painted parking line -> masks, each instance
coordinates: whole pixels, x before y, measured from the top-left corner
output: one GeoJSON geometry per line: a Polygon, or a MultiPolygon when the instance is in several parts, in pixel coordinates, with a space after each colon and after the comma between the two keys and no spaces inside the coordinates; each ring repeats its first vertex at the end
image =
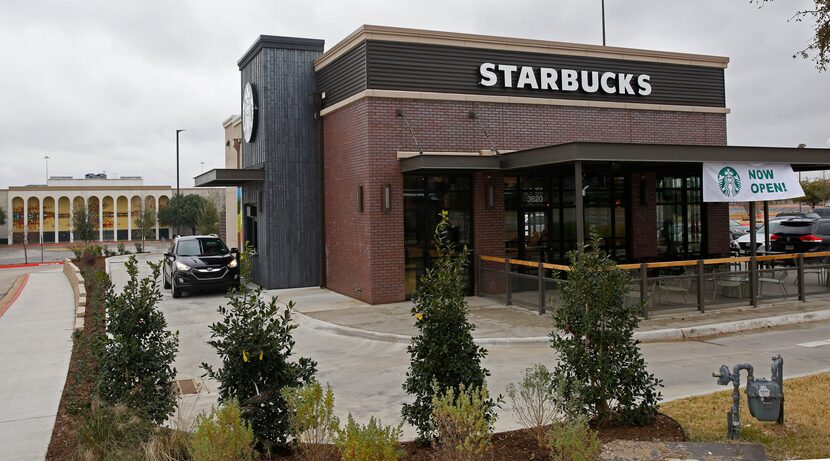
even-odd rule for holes
{"type": "Polygon", "coordinates": [[[828,340],[823,340],[815,341],[804,343],[796,344],[799,346],[810,348],[812,348],[830,345],[830,339],[826,339],[828,340]]]}

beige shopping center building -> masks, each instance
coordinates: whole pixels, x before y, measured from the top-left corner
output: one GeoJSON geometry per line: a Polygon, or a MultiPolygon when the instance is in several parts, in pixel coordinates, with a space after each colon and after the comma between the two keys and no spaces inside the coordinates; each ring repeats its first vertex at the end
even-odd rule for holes
{"type": "MultiPolygon", "coordinates": [[[[29,243],[74,242],[72,217],[75,209],[85,207],[96,222],[99,241],[125,242],[139,239],[137,220],[144,209],[159,210],[165,208],[176,192],[171,186],[160,186],[144,185],[143,178],[123,176],[119,178],[108,178],[104,175],[89,175],[82,179],[67,177],[50,177],[46,185],[11,186],[6,190],[0,190],[0,202],[7,211],[6,224],[0,226],[0,236],[5,236],[8,244],[22,243],[27,235],[29,243]]],[[[224,223],[224,197],[222,189],[180,188],[181,195],[194,193],[204,196],[215,203],[220,214],[220,223],[224,223]]],[[[168,239],[172,234],[171,229],[156,222],[153,236],[158,240],[168,239]]]]}

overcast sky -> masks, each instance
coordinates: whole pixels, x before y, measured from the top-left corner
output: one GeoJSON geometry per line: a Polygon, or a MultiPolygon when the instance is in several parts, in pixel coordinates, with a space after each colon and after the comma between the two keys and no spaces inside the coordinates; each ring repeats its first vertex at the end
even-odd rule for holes
{"type": "MultiPolygon", "coordinates": [[[[187,129],[181,136],[182,186],[190,186],[200,170],[224,166],[222,121],[239,110],[239,74],[235,63],[260,34],[323,38],[328,49],[363,23],[583,43],[601,44],[600,0],[464,0],[381,1],[377,0],[245,1],[240,0],[42,1],[4,1],[0,19],[0,187],[45,182],[45,155],[49,155],[49,174],[80,176],[87,172],[143,176],[146,184],[175,184],[175,129],[187,129]]],[[[804,48],[812,35],[812,23],[787,22],[795,10],[812,5],[811,0],[778,0],[760,9],[745,0],[606,0],[608,45],[728,56],[732,59],[726,72],[729,144],[827,147],[830,136],[830,73],[818,73],[810,61],[792,58],[794,51],[804,48]]]]}

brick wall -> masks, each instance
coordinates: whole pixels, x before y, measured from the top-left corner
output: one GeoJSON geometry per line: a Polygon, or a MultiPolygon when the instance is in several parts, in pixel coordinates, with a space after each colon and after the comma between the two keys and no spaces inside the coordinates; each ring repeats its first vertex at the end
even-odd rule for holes
{"type": "MultiPolygon", "coordinates": [[[[478,172],[472,174],[473,184],[473,249],[477,255],[504,257],[505,253],[504,234],[504,180],[502,173],[478,172]],[[491,184],[493,186],[494,202],[493,207],[488,207],[488,188],[491,184]]],[[[505,281],[503,276],[490,272],[480,274],[473,272],[475,278],[482,284],[475,286],[477,296],[481,289],[486,293],[502,293],[505,288],[505,281]]],[[[477,268],[474,262],[474,272],[477,268]]]]}
{"type": "Polygon", "coordinates": [[[655,195],[656,177],[654,172],[632,173],[628,179],[631,201],[629,205],[629,216],[631,221],[629,226],[630,234],[628,238],[630,242],[631,259],[638,261],[649,261],[655,259],[657,251],[656,194],[655,195]]]}
{"type": "Polygon", "coordinates": [[[708,237],[704,244],[702,249],[708,257],[725,257],[730,255],[729,213],[729,203],[705,203],[704,207],[707,220],[707,229],[708,237]]]}
{"type": "MultiPolygon", "coordinates": [[[[416,151],[417,147],[401,118],[396,116],[396,109],[403,110],[423,151],[473,152],[492,148],[483,130],[500,150],[515,150],[578,141],[633,143],[696,144],[722,145],[726,143],[725,115],[717,114],[450,101],[369,98],[361,100],[326,116],[324,120],[324,157],[327,282],[328,288],[371,303],[395,302],[404,299],[404,270],[402,178],[396,151],[416,151]],[[382,191],[384,183],[392,187],[392,209],[385,213],[382,209],[382,191]],[[356,212],[355,196],[358,185],[364,185],[364,213],[356,212]],[[475,122],[467,116],[469,111],[476,111],[479,117],[475,122]]],[[[491,254],[503,254],[503,204],[502,181],[492,174],[490,178],[497,188],[495,210],[484,210],[487,173],[476,173],[474,177],[474,247],[491,254]]],[[[652,218],[650,231],[637,229],[635,238],[656,240],[655,222],[652,218]]],[[[649,219],[648,210],[635,211],[632,220],[645,222],[649,219]]],[[[710,226],[714,226],[716,220],[710,219],[710,226]]],[[[653,195],[653,182],[649,189],[653,195]]]]}

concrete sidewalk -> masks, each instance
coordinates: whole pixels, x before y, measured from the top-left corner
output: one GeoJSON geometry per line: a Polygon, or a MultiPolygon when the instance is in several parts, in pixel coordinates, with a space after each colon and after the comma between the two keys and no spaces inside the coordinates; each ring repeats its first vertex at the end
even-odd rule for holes
{"type": "Polygon", "coordinates": [[[30,274],[29,279],[21,294],[0,319],[0,446],[2,450],[0,458],[11,460],[43,460],[47,451],[67,373],[71,354],[74,311],[73,292],[60,267],[48,270],[41,270],[30,274]]]}
{"type": "MultiPolygon", "coordinates": [[[[328,333],[391,342],[408,343],[411,336],[416,333],[410,302],[376,305],[371,305],[322,288],[300,288],[281,290],[268,290],[267,293],[285,302],[292,300],[296,303],[297,322],[307,327],[328,333]]],[[[687,311],[657,314],[641,321],[635,337],[643,342],[680,340],[823,320],[830,320],[830,298],[816,298],[807,302],[795,301],[751,307],[739,307],[712,309],[703,314],[696,311],[687,311]]],[[[475,338],[481,344],[547,344],[549,334],[554,327],[550,312],[541,316],[533,310],[520,307],[509,307],[487,298],[469,297],[470,319],[476,325],[475,338]]]]}

